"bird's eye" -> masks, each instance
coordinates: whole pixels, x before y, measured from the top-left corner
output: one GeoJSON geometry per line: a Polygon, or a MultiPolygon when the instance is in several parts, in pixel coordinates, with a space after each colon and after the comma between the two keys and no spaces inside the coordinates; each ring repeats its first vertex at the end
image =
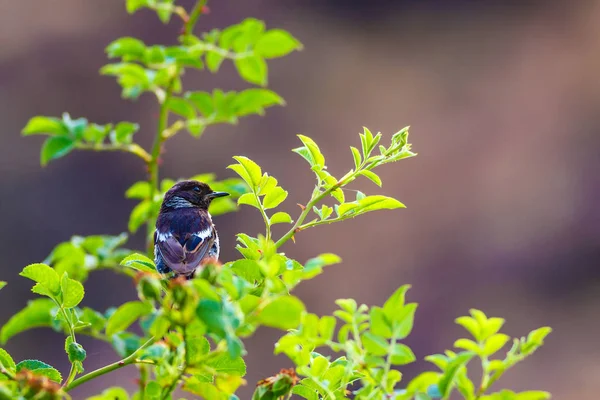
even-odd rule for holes
{"type": "Polygon", "coordinates": [[[200,187],[197,186],[192,189],[196,192],[200,192],[201,191],[200,187]]]}

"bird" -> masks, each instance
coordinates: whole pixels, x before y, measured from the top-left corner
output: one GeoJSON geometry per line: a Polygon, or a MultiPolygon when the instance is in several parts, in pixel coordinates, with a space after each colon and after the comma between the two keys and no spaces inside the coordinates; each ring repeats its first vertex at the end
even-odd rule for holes
{"type": "Polygon", "coordinates": [[[182,276],[188,279],[193,278],[195,271],[211,258],[218,260],[220,250],[218,234],[208,209],[213,199],[230,195],[229,193],[213,191],[208,184],[193,180],[185,180],[177,183],[167,191],[163,199],[156,222],[156,229],[154,235],[154,252],[156,269],[161,275],[173,278],[182,276]]]}

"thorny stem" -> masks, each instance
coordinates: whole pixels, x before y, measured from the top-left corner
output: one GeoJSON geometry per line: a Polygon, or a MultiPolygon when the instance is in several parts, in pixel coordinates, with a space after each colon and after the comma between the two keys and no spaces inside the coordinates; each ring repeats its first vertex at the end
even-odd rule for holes
{"type": "Polygon", "coordinates": [[[189,350],[187,345],[188,343],[187,330],[183,329],[184,356],[184,362],[180,372],[170,385],[166,390],[161,398],[163,400],[168,399],[170,394],[176,389],[177,385],[184,375],[188,366],[190,362],[189,350]]]}
{"type": "Polygon", "coordinates": [[[276,248],[280,247],[298,232],[305,229],[318,225],[327,224],[344,220],[356,216],[355,214],[348,216],[343,216],[331,219],[317,221],[313,221],[303,225],[304,221],[314,206],[318,204],[321,200],[339,188],[354,180],[363,170],[370,170],[376,166],[377,162],[372,162],[367,165],[366,160],[363,160],[360,166],[354,171],[352,170],[343,177],[335,184],[318,195],[312,198],[305,207],[293,226],[287,233],[276,242],[276,248]]]}
{"type": "MultiPolygon", "coordinates": [[[[58,306],[59,304],[59,310],[68,325],[69,331],[69,335],[74,343],[76,343],[76,339],[73,324],[66,311],[62,305],[55,301],[58,306]]],[[[69,374],[67,379],[63,385],[63,388],[67,386],[74,380],[77,373],[77,370],[74,362],[72,362],[69,374]]]]}
{"type": "Polygon", "coordinates": [[[126,145],[122,145],[103,143],[95,144],[81,143],[76,144],[76,148],[84,150],[109,151],[122,151],[131,153],[143,159],[148,164],[151,160],[151,156],[140,146],[134,143],[126,145]]]}
{"type": "MultiPolygon", "coordinates": [[[[154,199],[159,191],[159,160],[163,144],[166,139],[174,134],[179,126],[172,132],[165,132],[167,128],[169,114],[168,103],[173,94],[175,80],[182,72],[177,68],[170,83],[165,92],[160,103],[159,117],[158,121],[157,130],[154,140],[150,157],[148,164],[148,169],[150,185],[150,200],[153,205],[154,199]]],[[[198,0],[191,12],[187,21],[184,26],[184,35],[188,35],[192,33],[203,8],[206,4],[207,0],[198,0]]],[[[155,222],[152,218],[148,221],[147,230],[148,251],[151,252],[152,246],[152,234],[155,222]]]]}
{"type": "Polygon", "coordinates": [[[113,363],[84,375],[65,386],[65,391],[69,391],[80,385],[89,381],[97,377],[132,364],[154,364],[154,362],[149,360],[141,360],[137,358],[138,354],[143,350],[155,342],[156,338],[152,337],[130,355],[122,360],[113,363]]]}

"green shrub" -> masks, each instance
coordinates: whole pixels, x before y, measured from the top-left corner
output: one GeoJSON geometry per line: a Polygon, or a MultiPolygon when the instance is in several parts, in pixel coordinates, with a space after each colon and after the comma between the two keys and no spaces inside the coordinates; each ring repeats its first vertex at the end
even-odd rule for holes
{"type": "MultiPolygon", "coordinates": [[[[453,391],[466,399],[549,399],[549,393],[536,391],[517,393],[506,390],[491,392],[491,387],[504,372],[539,348],[551,328],[543,327],[513,341],[508,352],[497,355],[512,339],[500,332],[504,319],[490,318],[477,309],[455,321],[468,332],[453,344],[457,350],[425,357],[440,371],[424,372],[406,384],[398,367],[415,361],[416,356],[402,341],[411,333],[417,303],[406,303],[407,284],[398,289],[381,307],[360,305],[353,299],[339,299],[333,316],[318,316],[308,312],[300,299],[289,293],[300,283],[320,275],[325,267],[341,262],[340,257],[327,253],[302,262],[288,258],[280,251],[289,240],[315,226],[343,221],[375,210],[404,208],[395,198],[358,192],[349,200],[343,189],[355,180],[365,178],[379,186],[383,185],[376,171],[379,166],[415,156],[408,141],[409,129],[405,128],[385,139],[364,127],[356,146],[349,149],[350,170],[339,179],[328,172],[324,156],[313,139],[299,134],[299,147],[293,150],[308,162],[317,184],[297,217],[276,209],[289,195],[276,179],[247,157],[237,156],[229,168],[240,177],[218,180],[213,173],[191,177],[233,194],[210,205],[212,216],[235,211],[240,204],[255,207],[264,220],[265,232],[254,237],[240,232],[237,237],[240,259],[221,265],[207,265],[194,280],[161,280],[150,257],[123,247],[128,235],[75,237],[57,246],[43,263],[26,266],[20,275],[35,282],[32,291],[38,295],[1,327],[1,343],[30,328],[47,327],[66,335],[64,348],[72,368],[64,375],[47,363],[35,360],[16,361],[0,348],[0,399],[67,399],[71,390],[95,378],[129,365],[136,365],[140,378],[139,392],[130,395],[120,387],[111,387],[90,399],[170,399],[177,388],[207,399],[238,399],[235,394],[246,372],[244,340],[263,325],[287,331],[275,344],[275,353],[284,353],[294,365],[257,383],[253,400],[286,399],[294,395],[310,400],[325,399],[448,399],[453,391]],[[103,312],[80,306],[89,274],[98,269],[111,269],[136,281],[139,299],[103,312]],[[121,359],[94,371],[85,371],[87,352],[77,340],[82,334],[111,344],[121,359]],[[476,385],[468,376],[468,364],[478,359],[484,372],[476,385]],[[287,232],[279,237],[271,231],[274,224],[285,224],[287,232]],[[128,330],[137,321],[143,333],[139,336],[128,330]]],[[[148,45],[133,37],[120,38],[106,47],[107,56],[116,61],[103,67],[100,73],[116,77],[124,98],[134,99],[146,93],[154,94],[161,108],[153,146],[148,152],[133,140],[140,126],[134,123],[99,124],[65,114],[60,118],[36,116],[23,128],[23,135],[47,135],[40,154],[42,166],[75,150],[124,151],[139,157],[148,167],[148,180],[134,183],[124,195],[138,201],[127,224],[131,233],[146,225],[148,248],[152,248],[152,235],[162,196],[175,182],[169,179],[159,180],[159,157],[166,140],[185,130],[199,138],[211,124],[237,124],[240,118],[253,114],[263,115],[267,108],[285,104],[279,95],[265,88],[268,81],[267,61],[303,48],[299,41],[286,31],[266,28],[264,22],[250,18],[225,29],[194,35],[194,26],[205,9],[205,1],[199,0],[189,12],[171,0],[126,0],[127,12],[153,9],[164,23],[177,18],[185,24],[177,46],[148,45]],[[182,73],[195,69],[216,73],[223,62],[232,62],[241,78],[255,87],[238,92],[182,91],[182,73]]]]}

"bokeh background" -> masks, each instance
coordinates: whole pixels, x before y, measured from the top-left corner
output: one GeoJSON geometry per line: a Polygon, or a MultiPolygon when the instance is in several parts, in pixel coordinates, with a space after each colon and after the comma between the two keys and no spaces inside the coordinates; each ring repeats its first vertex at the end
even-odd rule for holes
{"type": "MultiPolygon", "coordinates": [[[[552,391],[556,399],[597,399],[600,388],[600,292],[600,178],[600,1],[316,0],[224,0],[211,2],[211,13],[199,22],[199,30],[225,26],[251,16],[266,20],[267,26],[287,28],[305,44],[305,50],[270,63],[270,87],[287,99],[287,107],[268,110],[266,118],[247,117],[237,126],[211,126],[199,142],[183,132],[168,143],[161,176],[180,178],[214,170],[221,178],[233,175],[226,168],[232,155],[243,154],[257,161],[291,192],[283,208],[296,215],[298,202],[306,202],[314,180],[303,160],[288,151],[298,144],[295,133],[308,134],[320,144],[333,174],[343,173],[353,161],[347,146],[359,143],[357,134],[363,125],[388,136],[406,125],[411,125],[411,140],[418,157],[382,168],[383,188],[359,181],[355,189],[395,196],[409,206],[406,210],[383,212],[303,233],[284,250],[300,261],[329,250],[345,260],[296,290],[312,312],[331,313],[336,298],[353,297],[366,304],[379,304],[401,284],[411,283],[410,300],[420,302],[413,333],[406,341],[420,358],[449,347],[463,332],[452,321],[473,306],[507,319],[506,332],[518,336],[545,324],[555,328],[543,350],[505,375],[500,386],[515,390],[540,389],[552,391]]],[[[136,158],[126,154],[77,152],[42,169],[38,165],[41,137],[21,138],[19,132],[32,115],[60,115],[63,111],[101,123],[129,120],[141,123],[140,141],[148,146],[155,127],[157,107],[150,94],[134,102],[119,100],[120,89],[113,79],[96,73],[106,60],[102,49],[120,35],[138,36],[148,43],[173,43],[180,24],[161,25],[150,10],[128,17],[121,0],[0,1],[0,227],[1,279],[10,283],[1,293],[0,322],[4,322],[31,297],[29,281],[16,276],[24,265],[42,260],[56,244],[75,234],[118,234],[126,229],[126,220],[134,202],[124,199],[124,190],[146,173],[136,158]]],[[[68,371],[60,336],[48,330],[34,330],[12,339],[6,347],[17,359],[40,358],[68,371]]],[[[247,399],[254,382],[291,364],[284,358],[270,355],[278,333],[264,328],[246,343],[249,351],[249,388],[241,395],[247,399]]],[[[135,297],[132,283],[109,272],[99,272],[87,282],[85,304],[102,310],[135,297]]],[[[224,260],[235,258],[234,233],[261,230],[261,219],[250,208],[218,218],[224,260]]],[[[190,89],[241,89],[246,87],[227,62],[219,75],[189,73],[184,80],[190,89]]],[[[76,389],[74,399],[81,399],[112,383],[134,388],[135,369],[126,369],[76,389]]],[[[107,346],[84,339],[88,371],[117,359],[107,346]]],[[[402,369],[407,379],[430,366],[421,361],[402,369]]],[[[142,237],[133,236],[129,246],[141,247],[142,237]]]]}

